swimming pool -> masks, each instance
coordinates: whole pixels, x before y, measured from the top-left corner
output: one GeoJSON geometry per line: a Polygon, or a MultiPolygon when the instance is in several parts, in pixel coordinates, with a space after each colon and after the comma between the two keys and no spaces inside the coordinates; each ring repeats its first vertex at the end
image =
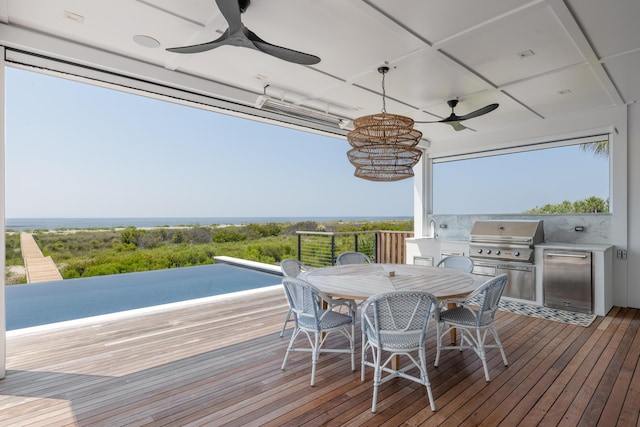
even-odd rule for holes
{"type": "Polygon", "coordinates": [[[7,331],[148,307],[275,285],[282,282],[281,275],[220,263],[210,265],[161,270],[55,281],[31,284],[6,286],[6,313],[7,331]]]}

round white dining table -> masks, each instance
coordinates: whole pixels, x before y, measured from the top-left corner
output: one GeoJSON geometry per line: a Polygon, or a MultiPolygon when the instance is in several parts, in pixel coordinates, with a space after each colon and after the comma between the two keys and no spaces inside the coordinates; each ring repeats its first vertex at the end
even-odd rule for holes
{"type": "Polygon", "coordinates": [[[382,293],[403,290],[409,290],[429,292],[439,300],[464,297],[472,292],[488,279],[484,276],[479,276],[451,269],[405,264],[355,264],[325,267],[309,270],[301,274],[300,278],[309,282],[330,296],[360,300],[365,300],[371,296],[382,293]]]}

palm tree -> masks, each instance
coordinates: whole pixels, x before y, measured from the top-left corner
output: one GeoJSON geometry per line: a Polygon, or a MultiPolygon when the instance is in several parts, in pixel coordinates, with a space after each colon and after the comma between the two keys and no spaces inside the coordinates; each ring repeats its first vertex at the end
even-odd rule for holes
{"type": "Polygon", "coordinates": [[[591,151],[595,156],[600,157],[609,157],[609,141],[607,140],[609,139],[595,142],[587,143],[580,144],[580,149],[587,152],[591,151]]]}

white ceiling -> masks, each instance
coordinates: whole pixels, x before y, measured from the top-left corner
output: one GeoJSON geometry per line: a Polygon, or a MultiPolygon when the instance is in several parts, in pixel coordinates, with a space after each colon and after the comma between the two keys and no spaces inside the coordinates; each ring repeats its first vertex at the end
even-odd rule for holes
{"type": "MultiPolygon", "coordinates": [[[[640,0],[254,0],[242,17],[243,24],[267,42],[319,56],[322,62],[309,66],[290,63],[251,49],[228,46],[197,54],[172,54],[164,49],[215,40],[228,26],[213,0],[0,0],[0,40],[3,28],[24,29],[89,46],[178,73],[228,85],[252,96],[234,100],[245,105],[266,90],[269,95],[349,118],[380,112],[382,107],[380,66],[387,62],[392,69],[386,77],[387,111],[421,120],[438,120],[451,114],[446,100],[460,98],[456,113],[460,116],[492,103],[500,103],[498,110],[463,123],[470,129],[456,132],[449,126],[441,123],[417,125],[428,141],[439,141],[465,133],[489,131],[576,113],[600,110],[636,102],[640,97],[640,24],[640,0]],[[139,34],[159,40],[160,48],[142,47],[132,39],[139,34]],[[534,54],[520,59],[518,53],[530,51],[534,54]]],[[[230,99],[230,94],[217,93],[213,84],[208,95],[230,99]]],[[[57,56],[52,42],[43,52],[57,56]]],[[[15,40],[4,43],[11,47],[21,47],[15,40]]],[[[111,71],[119,71],[115,62],[111,71]]]]}

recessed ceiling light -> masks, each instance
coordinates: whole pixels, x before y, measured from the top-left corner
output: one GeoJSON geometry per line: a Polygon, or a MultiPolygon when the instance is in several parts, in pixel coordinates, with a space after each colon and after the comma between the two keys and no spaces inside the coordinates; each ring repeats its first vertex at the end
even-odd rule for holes
{"type": "Polygon", "coordinates": [[[63,16],[67,19],[80,23],[83,23],[84,19],[84,16],[68,11],[64,11],[64,15],[63,16]]]}
{"type": "Polygon", "coordinates": [[[524,51],[517,53],[517,56],[521,59],[533,56],[536,54],[531,50],[527,50],[525,51],[524,51]]]}
{"type": "Polygon", "coordinates": [[[160,46],[160,42],[157,40],[149,36],[143,35],[136,35],[132,37],[134,41],[135,42],[140,45],[147,48],[157,48],[160,46]]]}

